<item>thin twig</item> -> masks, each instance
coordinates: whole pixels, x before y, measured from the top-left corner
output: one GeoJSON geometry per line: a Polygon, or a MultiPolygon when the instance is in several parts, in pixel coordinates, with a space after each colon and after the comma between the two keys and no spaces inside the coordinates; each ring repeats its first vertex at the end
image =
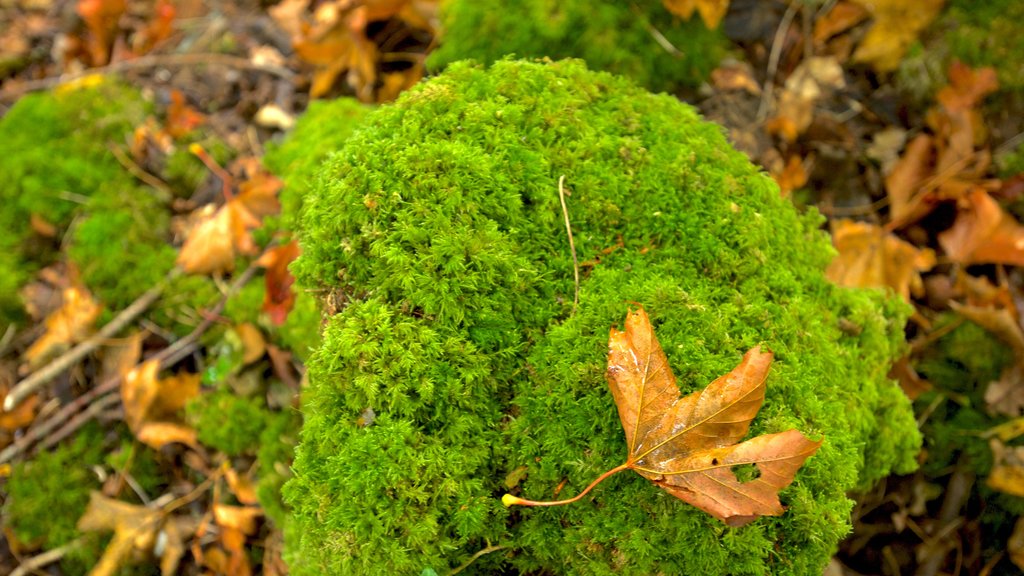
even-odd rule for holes
{"type": "Polygon", "coordinates": [[[103,327],[99,332],[79,344],[43,368],[35,372],[14,386],[7,395],[3,404],[4,411],[11,411],[27,397],[110,339],[156,301],[161,295],[167,284],[166,278],[148,290],[103,327]]]}
{"type": "Polygon", "coordinates": [[[292,79],[295,72],[280,66],[255,63],[245,58],[223,54],[199,53],[190,54],[172,54],[144,56],[133,60],[124,60],[102,67],[86,69],[80,72],[26,82],[10,90],[0,91],[0,101],[12,101],[26,93],[49,89],[94,75],[109,75],[164,66],[169,67],[177,67],[201,65],[216,65],[271,74],[284,79],[292,79]]]}
{"type": "Polygon", "coordinates": [[[154,175],[148,172],[140,166],[122,150],[116,145],[108,146],[117,160],[125,169],[139,180],[148,185],[159,193],[159,200],[163,202],[169,202],[173,197],[173,192],[167,184],[154,175]]]}
{"type": "Polygon", "coordinates": [[[454,576],[463,571],[481,557],[487,554],[507,548],[505,545],[492,545],[480,550],[474,554],[466,561],[455,569],[453,569],[449,576],[454,576]]]}
{"type": "Polygon", "coordinates": [[[564,187],[565,175],[561,175],[558,181],[560,201],[563,213],[571,251],[573,260],[574,272],[574,280],[575,286],[574,295],[573,314],[575,314],[578,306],[580,285],[579,272],[579,267],[568,213],[565,198],[566,193],[564,187]]]}
{"type": "Polygon", "coordinates": [[[7,326],[4,335],[0,339],[0,356],[3,356],[7,351],[17,331],[17,326],[13,322],[7,326]]]}
{"type": "MultiPolygon", "coordinates": [[[[62,438],[66,437],[86,423],[94,414],[86,418],[76,418],[75,415],[93,401],[102,402],[96,398],[110,394],[111,398],[119,398],[118,394],[111,394],[119,389],[123,376],[115,375],[76,399],[46,420],[30,428],[23,437],[0,451],[0,464],[10,461],[61,426],[54,436],[62,438]]],[[[174,364],[190,354],[198,347],[198,340],[214,323],[225,307],[228,299],[244,286],[255,274],[259,266],[250,266],[235,280],[203,321],[189,334],[153,356],[150,360],[158,360],[162,369],[174,364]]],[[[102,400],[103,404],[112,400],[102,400]]]]}
{"type": "Polygon", "coordinates": [[[63,558],[67,553],[80,544],[81,539],[77,539],[62,546],[47,551],[27,559],[21,562],[18,567],[11,572],[11,576],[25,576],[36,571],[45,566],[51,564],[63,558]]]}
{"type": "Polygon", "coordinates": [[[767,116],[775,85],[774,79],[777,71],[785,36],[788,32],[797,10],[798,2],[792,2],[787,9],[774,36],[770,54],[764,88],[757,116],[758,123],[764,121],[767,116]]]}
{"type": "Polygon", "coordinates": [[[649,20],[644,12],[635,2],[631,2],[631,10],[638,19],[646,28],[648,32],[657,43],[667,52],[675,58],[680,58],[686,55],[669,41],[649,20]]]}

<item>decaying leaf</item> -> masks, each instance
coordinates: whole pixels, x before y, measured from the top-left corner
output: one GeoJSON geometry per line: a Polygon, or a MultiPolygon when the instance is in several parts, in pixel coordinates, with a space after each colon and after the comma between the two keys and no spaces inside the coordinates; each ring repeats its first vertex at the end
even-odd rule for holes
{"type": "Polygon", "coordinates": [[[944,4],[944,0],[854,0],[869,12],[874,20],[873,24],[853,55],[853,61],[870,64],[879,72],[889,72],[896,69],[907,50],[920,34],[939,14],[944,4]]]}
{"type": "Polygon", "coordinates": [[[1007,549],[1011,560],[1020,570],[1024,571],[1024,517],[1020,517],[1017,521],[1013,532],[1007,543],[1007,549]]]}
{"type": "Polygon", "coordinates": [[[1020,266],[1024,265],[1024,227],[1009,214],[984,190],[975,189],[958,202],[959,212],[953,226],[939,235],[939,242],[951,260],[963,264],[1000,263],[1020,266]]]}
{"type": "Polygon", "coordinates": [[[839,253],[825,273],[830,280],[840,285],[858,287],[889,287],[909,302],[912,295],[919,296],[923,290],[921,274],[935,266],[935,254],[929,249],[919,249],[879,227],[872,224],[847,220],[834,221],[833,244],[839,253]]]}
{"type": "Polygon", "coordinates": [[[81,286],[72,286],[63,290],[63,298],[61,307],[47,317],[45,321],[46,332],[25,352],[25,358],[31,366],[36,367],[43,363],[51,357],[84,340],[91,334],[95,323],[102,311],[102,306],[94,299],[87,289],[81,286]]]}
{"type": "Polygon", "coordinates": [[[88,42],[88,49],[92,64],[97,66],[107,63],[110,57],[110,50],[114,42],[114,38],[119,20],[126,10],[127,4],[125,0],[79,0],[76,6],[76,11],[86,25],[89,33],[88,42]]]}
{"type": "Polygon", "coordinates": [[[283,324],[294,304],[296,296],[292,289],[295,279],[288,269],[289,264],[300,255],[300,248],[297,240],[293,240],[287,244],[270,249],[257,260],[256,264],[267,268],[265,279],[265,294],[262,310],[268,313],[275,326],[283,324]]]}
{"type": "Polygon", "coordinates": [[[994,413],[1016,418],[1024,416],[1024,366],[1019,361],[1005,369],[998,380],[989,383],[986,389],[984,398],[989,410],[994,413]]]}
{"type": "Polygon", "coordinates": [[[777,134],[786,141],[792,142],[810,126],[813,120],[816,103],[830,93],[845,86],[844,73],[837,59],[831,55],[826,57],[812,57],[803,61],[787,79],[776,107],[776,115],[764,125],[769,133],[777,134]]]}
{"type": "Polygon", "coordinates": [[[306,12],[310,4],[309,0],[287,0],[271,10],[272,17],[291,34],[294,48],[299,57],[316,67],[310,92],[312,97],[319,97],[328,92],[340,75],[344,74],[348,84],[355,89],[357,96],[364,101],[383,101],[396,95],[399,87],[409,85],[419,79],[423,71],[421,59],[413,58],[411,69],[398,75],[381,75],[379,70],[386,54],[367,34],[368,27],[376,23],[395,21],[412,28],[434,33],[437,5],[437,0],[369,0],[358,2],[335,0],[318,4],[310,19],[306,12]]]}
{"type": "Polygon", "coordinates": [[[740,364],[729,373],[716,379],[703,390],[681,397],[677,384],[645,311],[641,308],[628,314],[623,332],[612,328],[609,340],[608,378],[626,436],[628,455],[625,463],[605,473],[575,498],[556,502],[534,502],[507,495],[502,500],[507,505],[558,505],[577,501],[598,483],[614,473],[631,469],[673,495],[703,510],[731,526],[742,526],[763,515],[780,515],[784,511],[777,493],[790,484],[799,468],[822,444],[823,440],[811,441],[796,429],[760,436],[741,442],[764,400],[765,383],[773,355],[756,347],[745,354],[740,364]],[[735,471],[744,469],[754,477],[740,479],[735,471]]]}
{"type": "Polygon", "coordinates": [[[167,518],[167,514],[161,510],[130,504],[109,498],[97,492],[91,492],[89,506],[77,524],[80,531],[115,532],[101,558],[90,572],[90,576],[104,576],[118,574],[128,563],[133,552],[149,553],[156,550],[161,559],[161,575],[166,576],[176,573],[178,564],[185,551],[184,541],[195,532],[197,521],[187,517],[167,518]]]}
{"type": "Polygon", "coordinates": [[[199,394],[200,375],[184,373],[166,379],[158,380],[159,361],[150,360],[128,373],[122,381],[121,393],[126,423],[139,440],[155,449],[159,449],[168,444],[176,442],[192,446],[196,446],[196,431],[182,423],[177,413],[190,400],[199,394]]]}
{"type": "Polygon", "coordinates": [[[703,21],[708,29],[716,29],[728,10],[729,0],[663,0],[664,6],[671,12],[686,20],[690,19],[695,11],[699,13],[703,21]]]}
{"type": "Polygon", "coordinates": [[[994,463],[987,481],[988,485],[993,489],[1013,496],[1024,497],[1024,446],[1006,446],[999,440],[994,438],[989,441],[994,463]]]}

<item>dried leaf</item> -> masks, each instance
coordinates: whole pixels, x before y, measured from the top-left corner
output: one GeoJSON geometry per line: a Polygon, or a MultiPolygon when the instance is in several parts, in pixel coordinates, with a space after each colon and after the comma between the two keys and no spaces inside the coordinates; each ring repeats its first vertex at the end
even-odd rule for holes
{"type": "Polygon", "coordinates": [[[195,109],[188,105],[183,94],[177,89],[171,91],[170,95],[171,101],[167,109],[167,118],[165,124],[165,130],[174,138],[181,138],[187,135],[206,121],[206,117],[195,109]]]}
{"type": "Polygon", "coordinates": [[[712,29],[716,29],[728,10],[729,0],[663,0],[664,7],[674,14],[685,20],[690,20],[695,10],[699,13],[707,28],[712,29]]]}
{"type": "Polygon", "coordinates": [[[225,477],[228,483],[230,489],[240,503],[248,505],[254,505],[258,504],[258,500],[255,487],[251,479],[246,476],[241,476],[232,468],[228,467],[225,462],[225,477]]]}
{"type": "Polygon", "coordinates": [[[738,366],[700,391],[681,398],[679,389],[645,311],[640,309],[628,314],[624,331],[611,330],[609,341],[608,378],[626,437],[628,456],[625,463],[607,472],[577,497],[556,503],[537,503],[506,495],[502,501],[507,505],[551,505],[576,501],[601,480],[619,471],[632,469],[669,493],[703,510],[731,526],[742,526],[763,515],[780,515],[784,511],[777,493],[790,484],[799,468],[822,444],[823,440],[811,441],[795,430],[760,436],[738,443],[745,436],[764,399],[766,380],[773,356],[757,347],[747,352],[738,366]],[[736,475],[737,470],[757,476],[742,479],[736,475]]]}
{"type": "Polygon", "coordinates": [[[234,330],[238,335],[241,341],[243,350],[243,364],[248,365],[263,357],[266,351],[266,342],[261,332],[255,325],[246,322],[235,326],[234,330]]]}
{"type": "Polygon", "coordinates": [[[889,287],[909,302],[912,295],[919,296],[923,293],[923,283],[920,274],[935,266],[935,254],[929,249],[919,249],[875,225],[847,220],[834,221],[833,243],[839,253],[825,272],[830,280],[842,286],[865,287],[889,287]]]}
{"type": "Polygon", "coordinates": [[[788,78],[777,105],[775,116],[765,124],[767,132],[777,134],[787,141],[792,142],[810,126],[813,120],[816,103],[826,95],[845,86],[844,74],[842,68],[834,56],[812,57],[804,60],[788,78]]]}
{"type": "Polygon", "coordinates": [[[114,42],[114,36],[117,29],[118,21],[125,12],[127,5],[125,0],[79,0],[76,6],[76,11],[86,25],[89,31],[88,48],[92,64],[97,66],[107,63],[110,57],[110,50],[114,42]]]}
{"type": "Polygon", "coordinates": [[[959,61],[953,61],[948,71],[949,84],[938,93],[937,100],[947,112],[951,112],[974,109],[987,95],[996,91],[999,86],[995,70],[990,67],[973,69],[959,61]]]}
{"type": "Polygon", "coordinates": [[[853,56],[855,62],[871,64],[878,72],[889,72],[896,69],[907,50],[920,34],[939,14],[944,4],[944,0],[855,0],[856,3],[864,7],[874,19],[872,26],[861,42],[853,56]]]}
{"type": "Polygon", "coordinates": [[[257,260],[256,264],[267,268],[265,279],[265,295],[262,310],[268,313],[273,323],[279,326],[284,323],[294,304],[296,296],[292,289],[295,279],[288,269],[289,264],[300,255],[300,248],[297,240],[293,240],[287,244],[270,249],[257,260]]]}
{"type": "Polygon", "coordinates": [[[131,371],[124,377],[121,387],[121,395],[125,413],[125,422],[140,441],[156,449],[175,442],[193,446],[197,445],[195,431],[183,424],[177,414],[186,403],[199,394],[200,375],[183,373],[176,376],[158,381],[159,360],[150,360],[131,371]]]}
{"type": "Polygon", "coordinates": [[[976,189],[958,202],[959,211],[954,226],[938,235],[939,242],[951,260],[963,264],[994,263],[1024,266],[1024,227],[1009,214],[984,190],[976,189]]]}
{"type": "Polygon", "coordinates": [[[78,530],[86,531],[114,532],[114,536],[105,550],[103,555],[90,572],[90,576],[112,576],[119,573],[126,565],[132,553],[136,550],[146,553],[152,550],[162,518],[161,511],[131,504],[108,498],[97,492],[91,492],[89,505],[78,523],[78,530]]]}
{"type": "Polygon", "coordinates": [[[1014,530],[1007,543],[1007,550],[1011,560],[1018,569],[1024,570],[1024,517],[1020,517],[1016,522],[1014,530]]]}
{"type": "Polygon", "coordinates": [[[1024,497],[1024,446],[1017,446],[1013,447],[1007,446],[997,439],[992,438],[989,445],[992,450],[994,463],[986,483],[993,489],[1014,496],[1024,497]]]}
{"type": "Polygon", "coordinates": [[[1004,369],[999,379],[990,383],[986,389],[984,398],[989,410],[994,413],[1016,418],[1024,416],[1024,365],[1018,362],[1004,369]]]}
{"type": "Polygon", "coordinates": [[[63,298],[61,307],[47,317],[45,321],[46,332],[25,352],[25,359],[34,367],[39,366],[51,357],[86,339],[92,333],[93,327],[102,310],[101,306],[83,286],[73,286],[63,290],[63,298]]]}
{"type": "Polygon", "coordinates": [[[254,216],[244,204],[235,197],[219,209],[209,205],[199,210],[195,216],[198,222],[192,229],[181,249],[177,261],[184,271],[191,274],[222,274],[233,270],[237,254],[252,254],[257,250],[250,231],[260,225],[260,220],[254,216]]]}
{"type": "Polygon", "coordinates": [[[819,448],[823,441],[811,441],[795,430],[760,436],[737,444],[746,434],[764,399],[765,383],[773,355],[756,347],[745,354],[741,363],[728,374],[718,378],[704,389],[682,398],[664,354],[644,309],[628,314],[624,332],[612,329],[609,342],[609,379],[629,448],[628,465],[666,491],[734,526],[746,524],[761,515],[779,515],[784,511],[776,495],[791,482],[802,463],[819,448]],[[738,479],[732,468],[752,464],[761,472],[758,478],[744,482],[738,479]]]}
{"type": "Polygon", "coordinates": [[[886,177],[885,186],[890,205],[891,228],[898,228],[917,221],[932,210],[935,201],[923,189],[923,185],[929,180],[934,168],[935,147],[932,136],[921,134],[912,139],[903,154],[886,177]]]}
{"type": "Polygon", "coordinates": [[[256,520],[262,516],[263,512],[261,508],[252,506],[246,506],[242,507],[219,504],[213,504],[213,510],[214,518],[218,526],[225,528],[232,528],[237,530],[244,534],[249,535],[255,534],[257,526],[256,520]]]}
{"type": "Polygon", "coordinates": [[[871,15],[864,7],[856,3],[841,0],[834,5],[825,16],[816,19],[813,31],[813,38],[816,44],[820,45],[825,43],[829,38],[846,31],[867,19],[871,15]]]}

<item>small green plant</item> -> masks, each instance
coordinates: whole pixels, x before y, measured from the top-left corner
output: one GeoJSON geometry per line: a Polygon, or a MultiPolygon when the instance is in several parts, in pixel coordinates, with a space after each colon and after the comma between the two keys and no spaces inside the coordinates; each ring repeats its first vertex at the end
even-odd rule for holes
{"type": "Polygon", "coordinates": [[[822,272],[834,253],[814,210],[801,215],[780,195],[774,182],[728,145],[720,130],[673,97],[651,94],[623,78],[587,70],[579,60],[548,63],[501,61],[489,68],[461,62],[372,113],[345,146],[327,160],[303,209],[302,255],[293,267],[303,284],[338,306],[310,360],[301,441],[285,496],[292,509],[285,552],[294,574],[441,574],[470,561],[479,573],[614,574],[686,573],[819,574],[850,525],[850,490],[864,489],[891,472],[913,470],[920,439],[908,400],[886,375],[892,358],[902,351],[906,305],[877,291],[843,289],[828,283],[822,272]],[[734,368],[743,352],[761,344],[775,353],[763,407],[750,428],[751,437],[795,428],[825,442],[780,495],[786,513],[733,529],[669,496],[638,476],[616,475],[603,484],[603,497],[560,508],[507,510],[498,499],[506,492],[547,500],[579,493],[589,480],[620,463],[626,447],[605,376],[608,330],[621,319],[630,301],[647,309],[683,396],[734,368]]]}

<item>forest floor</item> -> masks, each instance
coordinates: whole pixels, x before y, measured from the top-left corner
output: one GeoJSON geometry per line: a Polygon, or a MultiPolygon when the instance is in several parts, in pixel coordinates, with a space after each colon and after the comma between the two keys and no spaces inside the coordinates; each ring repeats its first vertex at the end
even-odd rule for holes
{"type": "MultiPolygon", "coordinates": [[[[276,490],[287,474],[289,445],[267,450],[259,440],[262,429],[292,430],[305,353],[287,266],[296,253],[288,235],[274,220],[281,181],[263,166],[263,159],[302,114],[312,99],[353,96],[370,105],[388,102],[426,75],[423,60],[438,42],[433,0],[376,2],[285,0],[271,7],[240,0],[0,0],[0,126],[22,100],[119,79],[142,94],[142,111],[125,116],[133,136],[110,147],[128,185],[150,190],[142,221],[126,222],[123,233],[90,226],[84,215],[52,215],[28,208],[19,222],[41,256],[20,289],[21,315],[0,338],[0,397],[8,399],[0,418],[0,497],[5,501],[0,573],[114,573],[129,565],[158,566],[165,573],[286,574],[275,517],[282,514],[276,490]],[[204,278],[191,282],[172,270],[128,287],[98,288],[89,278],[123,282],[151,258],[204,278]],[[64,491],[62,482],[83,485],[58,503],[79,510],[78,516],[50,526],[51,490],[64,491]],[[118,263],[119,243],[132,242],[132,259],[118,263]],[[161,228],[161,241],[154,242],[149,227],[161,228]]],[[[768,172],[798,207],[822,212],[839,254],[827,274],[840,285],[888,287],[914,307],[907,356],[893,367],[892,375],[912,400],[926,441],[917,474],[888,478],[869,493],[855,495],[854,531],[842,545],[827,574],[1013,574],[1024,570],[1024,276],[1024,52],[1014,25],[1024,16],[1014,2],[864,1],[733,0],[719,25],[733,44],[730,54],[701,87],[678,96],[724,127],[732,143],[768,172]]],[[[2,166],[0,177],[43,178],[2,166]]],[[[109,202],[139,214],[140,205],[113,197],[109,202]]],[[[9,141],[0,153],[20,154],[9,141]]]]}

